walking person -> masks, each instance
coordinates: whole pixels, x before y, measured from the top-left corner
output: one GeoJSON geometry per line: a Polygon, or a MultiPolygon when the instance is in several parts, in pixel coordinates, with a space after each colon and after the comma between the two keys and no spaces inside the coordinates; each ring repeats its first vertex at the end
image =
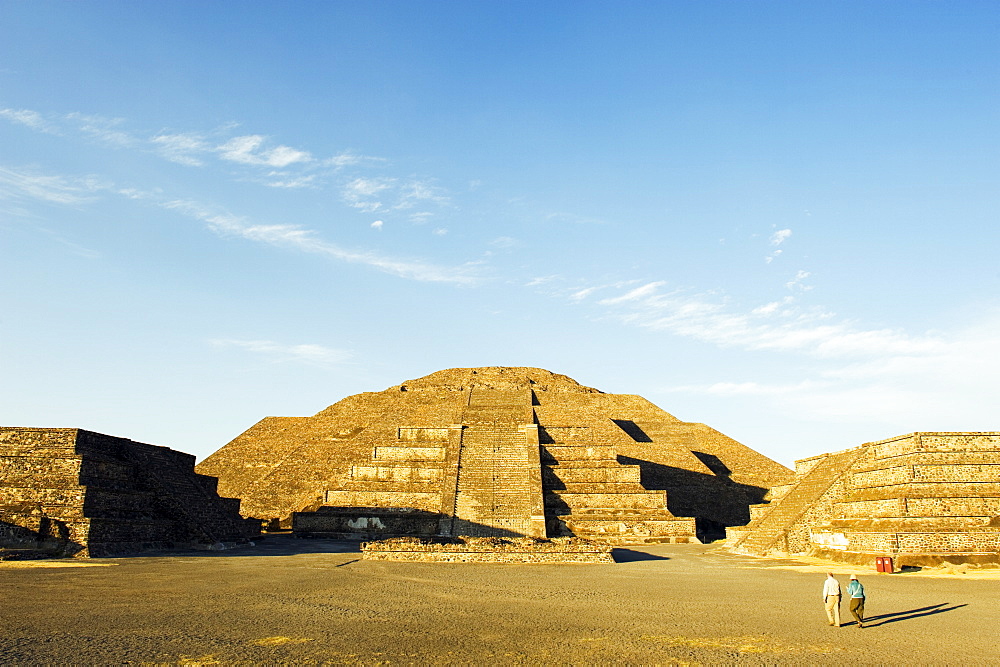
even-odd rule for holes
{"type": "Polygon", "coordinates": [[[834,577],[832,573],[828,573],[823,590],[823,596],[826,612],[830,626],[840,627],[841,623],[840,614],[841,588],[838,580],[834,577]]]}
{"type": "Polygon", "coordinates": [[[864,586],[859,582],[857,576],[852,574],[847,588],[847,592],[850,597],[849,610],[856,620],[858,629],[865,627],[863,625],[865,598],[864,586]]]}

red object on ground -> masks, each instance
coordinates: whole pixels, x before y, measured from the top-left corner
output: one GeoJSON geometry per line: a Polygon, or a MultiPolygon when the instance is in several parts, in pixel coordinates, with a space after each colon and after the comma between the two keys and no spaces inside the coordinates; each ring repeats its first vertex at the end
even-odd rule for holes
{"type": "Polygon", "coordinates": [[[875,561],[876,563],[876,572],[894,573],[894,565],[892,557],[876,557],[875,561]]]}

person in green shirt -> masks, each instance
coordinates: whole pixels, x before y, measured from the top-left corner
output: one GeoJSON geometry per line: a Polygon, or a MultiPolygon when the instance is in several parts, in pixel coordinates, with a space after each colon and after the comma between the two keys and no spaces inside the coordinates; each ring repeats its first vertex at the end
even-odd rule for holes
{"type": "Polygon", "coordinates": [[[859,629],[864,627],[863,625],[865,598],[864,586],[859,582],[856,575],[851,575],[847,589],[847,593],[850,598],[849,607],[849,611],[857,621],[857,626],[859,629]]]}

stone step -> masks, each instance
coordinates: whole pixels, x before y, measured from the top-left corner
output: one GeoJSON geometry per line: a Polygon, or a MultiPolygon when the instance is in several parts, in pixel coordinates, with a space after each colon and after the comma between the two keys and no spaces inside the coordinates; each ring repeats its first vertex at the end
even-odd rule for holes
{"type": "Polygon", "coordinates": [[[588,445],[584,446],[566,445],[550,445],[542,445],[541,455],[544,460],[552,460],[561,464],[566,461],[595,460],[616,460],[617,453],[614,447],[609,445],[588,445]]]}
{"type": "Polygon", "coordinates": [[[574,511],[578,508],[607,508],[664,509],[666,504],[666,495],[664,491],[654,491],[611,493],[572,493],[555,490],[544,493],[543,498],[546,507],[559,508],[567,508],[574,511]]]}
{"type": "MultiPolygon", "coordinates": [[[[635,493],[649,493],[650,491],[637,482],[582,482],[565,484],[560,482],[554,485],[543,484],[545,492],[569,494],[595,494],[608,493],[612,494],[635,493]]],[[[662,492],[653,490],[653,492],[662,494],[662,492]]]]}
{"type": "Polygon", "coordinates": [[[543,484],[561,483],[566,485],[584,483],[639,483],[641,470],[638,466],[617,464],[612,466],[582,467],[573,467],[553,466],[545,467],[542,472],[543,484]]]}
{"type": "Polygon", "coordinates": [[[350,467],[350,480],[380,482],[388,481],[405,482],[439,482],[443,477],[443,469],[439,467],[401,465],[391,466],[355,466],[350,467]]]}
{"type": "Polygon", "coordinates": [[[374,461],[443,461],[446,457],[446,447],[378,446],[374,448],[373,457],[374,461]]]}

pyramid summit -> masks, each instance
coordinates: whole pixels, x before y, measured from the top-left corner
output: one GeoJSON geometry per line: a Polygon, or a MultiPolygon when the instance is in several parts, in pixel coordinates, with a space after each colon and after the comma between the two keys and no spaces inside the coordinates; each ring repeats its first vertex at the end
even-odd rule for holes
{"type": "Polygon", "coordinates": [[[386,389],[350,396],[309,417],[266,417],[199,464],[197,472],[218,477],[220,493],[241,498],[244,515],[265,519],[278,518],[302,532],[361,538],[395,535],[578,536],[617,544],[692,541],[723,536],[725,527],[747,524],[750,504],[760,503],[769,488],[792,477],[788,469],[704,424],[684,422],[637,395],[605,393],[544,369],[524,367],[485,367],[445,369],[386,389]]]}
{"type": "Polygon", "coordinates": [[[539,391],[566,391],[584,393],[603,393],[596,389],[583,386],[568,376],[554,373],[544,369],[529,367],[494,367],[456,368],[439,371],[418,379],[409,381],[391,388],[403,391],[416,391],[430,389],[444,389],[460,391],[473,386],[482,388],[507,390],[526,389],[535,389],[539,391]]]}

